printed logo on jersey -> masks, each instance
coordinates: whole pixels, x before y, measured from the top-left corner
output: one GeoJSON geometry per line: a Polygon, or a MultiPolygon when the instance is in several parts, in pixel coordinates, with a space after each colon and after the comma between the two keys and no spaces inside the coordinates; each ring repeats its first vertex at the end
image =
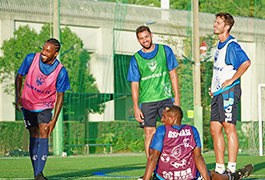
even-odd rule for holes
{"type": "Polygon", "coordinates": [[[170,172],[163,171],[163,178],[171,180],[173,180],[173,174],[174,173],[170,172]]]}
{"type": "Polygon", "coordinates": [[[190,129],[186,129],[182,130],[180,132],[170,131],[169,130],[168,138],[177,138],[179,136],[190,136],[191,134],[190,129]]]}
{"type": "Polygon", "coordinates": [[[165,94],[165,96],[172,96],[171,83],[169,82],[166,83],[162,82],[163,86],[163,90],[165,94]]]}
{"type": "Polygon", "coordinates": [[[152,72],[154,72],[157,66],[157,62],[154,58],[152,61],[151,59],[148,63],[147,62],[148,66],[152,72]]]}
{"type": "Polygon", "coordinates": [[[217,49],[215,52],[214,58],[214,62],[216,62],[218,58],[219,54],[219,51],[217,49]]]}
{"type": "Polygon", "coordinates": [[[160,157],[162,161],[163,162],[165,163],[169,162],[170,158],[169,155],[168,155],[164,153],[160,156],[160,157]]]}
{"type": "Polygon", "coordinates": [[[38,74],[36,78],[36,82],[37,86],[42,85],[44,82],[44,76],[42,74],[38,74]]]}

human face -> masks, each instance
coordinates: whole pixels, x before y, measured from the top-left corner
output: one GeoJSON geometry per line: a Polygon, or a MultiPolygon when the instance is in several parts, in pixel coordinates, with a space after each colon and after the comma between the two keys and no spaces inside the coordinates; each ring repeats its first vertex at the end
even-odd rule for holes
{"type": "Polygon", "coordinates": [[[162,116],[161,122],[165,125],[174,125],[174,120],[175,118],[170,115],[166,110],[164,110],[162,116]]]}
{"type": "Polygon", "coordinates": [[[56,57],[59,53],[60,52],[56,52],[55,45],[52,44],[48,42],[46,43],[45,44],[42,50],[41,51],[41,61],[46,64],[52,64],[54,61],[56,57]]]}
{"type": "Polygon", "coordinates": [[[146,29],[145,31],[138,33],[137,37],[138,41],[143,48],[147,50],[151,48],[153,43],[152,44],[152,40],[153,36],[151,32],[151,35],[146,29]]]}
{"type": "Polygon", "coordinates": [[[214,30],[214,34],[218,34],[216,35],[222,34],[226,31],[228,31],[229,26],[225,24],[223,19],[222,18],[218,16],[216,19],[214,25],[213,23],[214,30]]]}

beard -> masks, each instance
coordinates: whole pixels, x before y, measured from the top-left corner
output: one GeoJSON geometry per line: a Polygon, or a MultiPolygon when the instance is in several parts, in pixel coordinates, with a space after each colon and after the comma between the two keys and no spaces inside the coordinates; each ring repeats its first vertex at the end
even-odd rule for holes
{"type": "Polygon", "coordinates": [[[152,44],[152,39],[151,42],[149,46],[143,46],[145,45],[141,44],[142,47],[148,50],[149,49],[150,49],[153,43],[152,44]]]}

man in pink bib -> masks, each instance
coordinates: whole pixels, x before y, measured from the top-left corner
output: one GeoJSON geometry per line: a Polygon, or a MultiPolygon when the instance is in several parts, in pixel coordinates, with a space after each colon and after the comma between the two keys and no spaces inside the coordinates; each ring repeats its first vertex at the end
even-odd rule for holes
{"type": "Polygon", "coordinates": [[[59,54],[60,44],[57,39],[52,38],[47,40],[43,48],[40,53],[36,53],[28,54],[19,68],[15,81],[16,97],[16,109],[21,112],[21,108],[24,116],[24,122],[26,127],[29,131],[30,137],[29,151],[34,173],[35,180],[44,180],[48,179],[43,176],[43,171],[47,158],[49,150],[48,138],[54,128],[63,104],[64,92],[70,89],[68,74],[66,70],[60,62],[55,58],[59,54]],[[22,96],[21,93],[23,78],[26,75],[22,92],[22,96]],[[51,114],[54,107],[54,115],[51,114]]]}

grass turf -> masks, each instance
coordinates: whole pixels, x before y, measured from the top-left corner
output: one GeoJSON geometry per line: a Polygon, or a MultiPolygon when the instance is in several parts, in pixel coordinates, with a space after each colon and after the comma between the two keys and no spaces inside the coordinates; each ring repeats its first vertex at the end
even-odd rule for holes
{"type": "MultiPolygon", "coordinates": [[[[49,179],[87,179],[91,180],[108,179],[113,179],[123,180],[136,179],[144,174],[146,162],[145,154],[113,154],[111,155],[99,155],[77,156],[70,156],[65,158],[59,157],[54,157],[50,156],[48,159],[43,174],[49,179]],[[97,173],[98,175],[92,174],[97,173]]],[[[0,157],[0,179],[33,179],[33,172],[31,164],[29,157],[0,157]]],[[[239,153],[237,161],[237,168],[240,168],[247,164],[254,164],[254,171],[251,176],[245,179],[265,179],[265,156],[252,156],[245,154],[239,153]]],[[[214,170],[215,164],[215,158],[214,153],[203,153],[208,170],[214,170]]],[[[226,156],[226,163],[227,161],[227,154],[226,156]]]]}

